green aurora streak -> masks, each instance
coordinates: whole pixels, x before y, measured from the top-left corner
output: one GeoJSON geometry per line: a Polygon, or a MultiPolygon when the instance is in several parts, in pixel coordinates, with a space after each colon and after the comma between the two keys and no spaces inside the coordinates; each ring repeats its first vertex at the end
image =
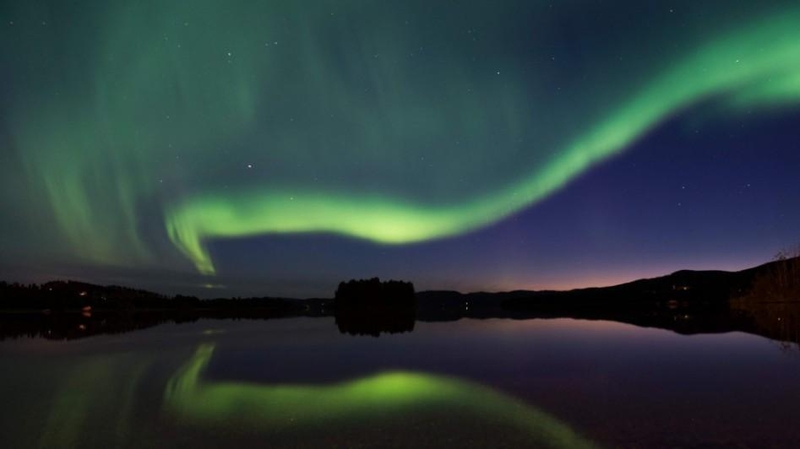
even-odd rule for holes
{"type": "Polygon", "coordinates": [[[201,375],[213,353],[213,344],[200,345],[194,355],[169,382],[165,394],[165,408],[183,420],[195,425],[210,426],[229,426],[234,423],[237,429],[268,429],[276,433],[291,425],[298,429],[310,429],[325,423],[344,421],[364,422],[377,416],[392,421],[406,413],[413,413],[428,407],[441,407],[445,410],[457,410],[468,411],[484,418],[509,423],[514,427],[521,429],[536,447],[587,449],[597,447],[572,431],[569,427],[543,412],[488,388],[453,378],[406,372],[388,372],[344,383],[326,386],[296,385],[262,385],[242,383],[212,383],[201,380],[201,375]],[[295,417],[296,421],[290,421],[288,417],[295,417]]]}
{"type": "MultiPolygon", "coordinates": [[[[660,34],[646,36],[647,42],[635,45],[647,23],[595,44],[583,67],[550,67],[525,61],[548,60],[560,37],[547,29],[548,17],[515,19],[515,7],[529,2],[508,2],[508,8],[465,7],[453,16],[442,6],[427,10],[423,2],[391,7],[353,2],[275,2],[252,5],[202,0],[186,12],[179,2],[110,3],[85,19],[88,31],[48,46],[31,36],[14,37],[40,50],[41,59],[20,56],[20,88],[12,135],[30,188],[42,198],[67,244],[63,250],[97,263],[136,264],[171,259],[161,243],[167,239],[203,273],[215,273],[208,240],[274,233],[329,232],[392,245],[454,236],[491,224],[547,197],[591,167],[623,151],[663,121],[705,101],[721,105],[724,113],[800,103],[800,7],[790,3],[715,19],[707,32],[671,29],[672,23],[652,24],[660,34]],[[514,53],[498,22],[512,30],[540,29],[541,44],[514,53]],[[140,218],[156,210],[167,231],[154,231],[140,218]],[[59,55],[65,73],[52,74],[44,61],[59,55]],[[605,64],[623,50],[634,54],[627,62],[605,64]],[[466,23],[483,24],[473,31],[466,23]]],[[[584,2],[569,2],[561,19],[584,9],[584,2]]]]}
{"type": "Polygon", "coordinates": [[[248,192],[237,198],[202,197],[186,203],[172,212],[166,222],[171,240],[191,258],[202,273],[214,273],[214,267],[201,241],[210,238],[249,235],[263,233],[327,231],[387,243],[407,243],[462,233],[496,221],[550,194],[593,165],[621,151],[672,113],[710,96],[733,95],[741,108],[760,104],[800,100],[800,43],[796,30],[800,28],[800,13],[794,11],[706,45],[653,82],[633,99],[609,114],[609,118],[571,144],[545,165],[520,182],[485,196],[454,205],[428,207],[387,198],[351,195],[301,194],[248,192]]]}

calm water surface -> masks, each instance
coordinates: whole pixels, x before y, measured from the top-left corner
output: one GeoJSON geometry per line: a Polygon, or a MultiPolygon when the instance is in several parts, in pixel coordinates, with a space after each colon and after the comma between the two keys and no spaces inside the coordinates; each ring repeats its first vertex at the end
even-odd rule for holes
{"type": "Polygon", "coordinates": [[[417,322],[413,332],[375,337],[342,336],[331,318],[299,318],[267,321],[202,321],[190,324],[171,324],[128,334],[100,336],[67,342],[27,339],[0,342],[0,395],[4,404],[0,427],[0,448],[299,447],[438,447],[657,448],[800,448],[800,352],[761,337],[740,333],[687,336],[611,322],[564,319],[540,320],[465,320],[443,323],[417,322]]]}

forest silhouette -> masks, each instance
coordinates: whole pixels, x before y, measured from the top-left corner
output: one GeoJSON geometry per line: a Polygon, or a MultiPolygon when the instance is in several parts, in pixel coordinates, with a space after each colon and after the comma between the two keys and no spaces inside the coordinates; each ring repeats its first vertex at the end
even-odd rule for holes
{"type": "Polygon", "coordinates": [[[390,280],[382,283],[378,277],[364,280],[352,280],[340,283],[335,293],[334,305],[335,309],[335,321],[340,332],[355,335],[369,335],[377,337],[382,333],[399,333],[413,331],[416,317],[416,297],[413,283],[407,282],[390,280]]]}
{"type": "Polygon", "coordinates": [[[167,323],[185,323],[205,319],[273,319],[295,317],[333,317],[338,330],[343,334],[375,336],[413,331],[416,321],[426,322],[492,318],[519,319],[570,317],[578,319],[606,320],[671,330],[683,334],[741,331],[765,336],[785,343],[788,348],[800,345],[800,257],[800,253],[783,252],[773,262],[738,272],[710,271],[681,271],[662,277],[639,280],[617,286],[566,291],[521,291],[494,293],[462,293],[450,291],[430,291],[416,292],[412,283],[400,281],[381,281],[377,278],[341,282],[331,298],[305,300],[273,297],[200,299],[181,295],[170,297],[147,291],[116,286],[100,286],[81,282],[59,281],[36,285],[0,282],[0,338],[38,337],[57,340],[85,338],[94,335],[127,332],[167,323]]]}

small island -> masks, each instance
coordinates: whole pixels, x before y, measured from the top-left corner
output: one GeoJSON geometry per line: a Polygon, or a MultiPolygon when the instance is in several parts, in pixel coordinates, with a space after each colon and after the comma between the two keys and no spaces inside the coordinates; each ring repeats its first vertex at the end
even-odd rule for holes
{"type": "Polygon", "coordinates": [[[378,278],[354,280],[340,283],[335,293],[334,303],[336,324],[341,332],[353,335],[371,335],[377,337],[383,332],[390,333],[396,333],[409,332],[413,330],[416,317],[416,294],[412,283],[392,280],[383,282],[378,278]]]}

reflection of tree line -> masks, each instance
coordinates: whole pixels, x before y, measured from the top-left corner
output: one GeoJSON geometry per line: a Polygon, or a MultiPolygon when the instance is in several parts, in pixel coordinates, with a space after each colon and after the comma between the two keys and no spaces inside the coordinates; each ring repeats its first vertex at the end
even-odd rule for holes
{"type": "Polygon", "coordinates": [[[779,263],[773,265],[754,279],[752,286],[748,293],[731,301],[732,312],[749,318],[752,322],[754,332],[780,342],[787,349],[794,345],[800,350],[800,257],[800,247],[793,250],[779,253],[776,258],[779,263]]]}
{"type": "Polygon", "coordinates": [[[274,308],[254,309],[229,309],[205,307],[196,309],[182,310],[165,309],[157,310],[107,311],[92,313],[54,313],[50,314],[32,313],[17,313],[0,315],[0,340],[22,338],[43,338],[53,340],[71,340],[106,334],[120,334],[149,328],[168,323],[182,324],[196,322],[201,319],[250,320],[260,320],[275,319],[299,316],[311,316],[304,308],[302,313],[296,310],[279,310],[274,308]]]}
{"type": "Polygon", "coordinates": [[[751,320],[752,332],[777,341],[784,347],[788,349],[794,346],[800,349],[800,302],[796,301],[790,302],[735,302],[731,303],[733,312],[741,314],[751,320]]]}
{"type": "MultiPolygon", "coordinates": [[[[7,314],[0,318],[0,340],[12,338],[43,338],[55,340],[76,339],[105,334],[116,334],[140,330],[167,323],[189,323],[204,319],[247,319],[262,320],[306,316],[333,316],[340,332],[352,335],[379,335],[383,333],[412,332],[416,321],[454,321],[465,317],[461,311],[443,316],[422,310],[416,318],[414,309],[384,307],[362,311],[337,308],[335,313],[326,310],[322,313],[305,311],[278,313],[273,309],[264,309],[261,313],[248,309],[236,311],[219,309],[190,310],[186,311],[162,310],[93,313],[7,314]]],[[[473,319],[496,318],[514,319],[563,318],[615,321],[639,326],[666,329],[683,334],[696,334],[741,331],[761,335],[775,340],[800,344],[800,302],[775,302],[737,303],[732,300],[730,308],[724,307],[706,308],[684,304],[674,308],[660,307],[649,310],[580,309],[553,311],[510,312],[501,308],[491,310],[479,308],[468,315],[473,319]]]]}
{"type": "Polygon", "coordinates": [[[0,321],[0,340],[23,338],[42,338],[54,340],[73,340],[101,334],[118,334],[140,330],[156,326],[163,323],[172,322],[180,323],[196,321],[191,318],[184,320],[167,312],[148,312],[146,313],[111,313],[99,315],[76,313],[50,314],[42,314],[22,313],[4,316],[0,321]]]}

